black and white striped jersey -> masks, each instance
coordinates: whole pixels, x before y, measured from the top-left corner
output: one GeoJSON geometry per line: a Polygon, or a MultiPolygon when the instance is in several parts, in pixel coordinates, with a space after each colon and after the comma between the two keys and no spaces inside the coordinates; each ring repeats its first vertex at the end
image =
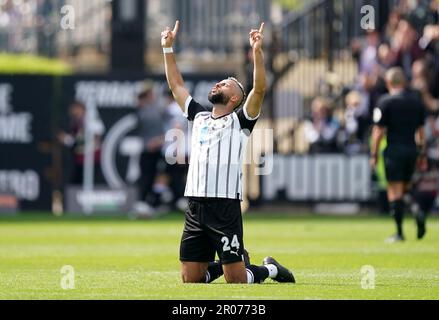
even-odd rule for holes
{"type": "Polygon", "coordinates": [[[193,121],[190,162],[185,192],[186,197],[216,198],[237,199],[242,200],[242,173],[244,152],[250,135],[259,117],[253,119],[249,117],[245,109],[241,108],[233,113],[214,119],[210,111],[195,101],[192,97],[188,97],[185,104],[185,115],[189,121],[193,121]]]}

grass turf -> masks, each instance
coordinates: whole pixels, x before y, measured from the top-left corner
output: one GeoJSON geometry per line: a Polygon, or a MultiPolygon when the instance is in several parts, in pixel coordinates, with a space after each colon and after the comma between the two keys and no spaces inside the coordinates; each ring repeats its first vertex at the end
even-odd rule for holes
{"type": "Polygon", "coordinates": [[[180,280],[178,255],[179,243],[183,222],[182,215],[172,215],[158,220],[142,221],[132,221],[124,219],[50,217],[37,215],[22,215],[15,218],[0,218],[0,299],[221,299],[439,299],[439,218],[429,219],[427,238],[421,241],[415,240],[415,227],[412,219],[406,219],[405,226],[407,242],[389,245],[383,241],[393,230],[391,218],[369,217],[324,217],[308,216],[292,217],[270,216],[246,216],[244,222],[246,247],[250,252],[252,263],[260,264],[265,255],[271,255],[293,270],[298,284],[278,284],[269,279],[262,285],[226,285],[223,278],[210,285],[183,285],[180,280]],[[65,265],[73,265],[75,273],[75,290],[63,290],[60,285],[61,277],[60,268],[65,265]],[[361,289],[361,268],[364,264],[373,266],[376,274],[375,289],[361,289]]]}

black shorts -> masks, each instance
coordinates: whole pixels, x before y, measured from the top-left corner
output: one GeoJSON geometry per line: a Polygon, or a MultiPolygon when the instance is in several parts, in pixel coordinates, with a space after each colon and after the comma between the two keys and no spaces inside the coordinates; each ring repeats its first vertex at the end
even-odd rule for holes
{"type": "Polygon", "coordinates": [[[240,200],[205,198],[207,199],[190,198],[188,208],[185,215],[185,224],[180,247],[180,260],[186,262],[202,262],[206,263],[214,261],[216,253],[223,264],[229,264],[244,261],[243,254],[244,250],[243,235],[243,229],[240,200]]]}
{"type": "Polygon", "coordinates": [[[416,147],[405,146],[401,145],[396,145],[392,146],[388,146],[385,150],[384,153],[385,169],[387,181],[392,182],[403,182],[407,183],[411,182],[412,177],[415,170],[418,154],[416,147]]]}

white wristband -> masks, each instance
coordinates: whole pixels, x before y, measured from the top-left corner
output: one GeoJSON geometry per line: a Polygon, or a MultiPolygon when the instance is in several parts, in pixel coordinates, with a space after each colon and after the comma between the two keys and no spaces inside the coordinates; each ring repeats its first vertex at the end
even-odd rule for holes
{"type": "Polygon", "coordinates": [[[169,53],[173,53],[173,48],[171,47],[164,47],[163,49],[163,53],[165,54],[169,53]]]}

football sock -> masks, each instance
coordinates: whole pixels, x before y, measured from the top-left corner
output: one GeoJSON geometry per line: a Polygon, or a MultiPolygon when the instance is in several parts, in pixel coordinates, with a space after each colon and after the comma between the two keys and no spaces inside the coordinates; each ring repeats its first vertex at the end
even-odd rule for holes
{"type": "Polygon", "coordinates": [[[276,266],[272,264],[268,264],[263,266],[268,269],[269,275],[268,277],[271,278],[275,278],[278,274],[278,270],[276,266]]]}
{"type": "Polygon", "coordinates": [[[397,227],[397,234],[402,237],[403,235],[402,226],[404,215],[404,202],[401,200],[395,200],[397,201],[390,202],[390,212],[394,219],[397,227]]]}
{"type": "Polygon", "coordinates": [[[215,262],[210,262],[206,273],[206,283],[210,283],[214,281],[223,275],[223,271],[221,262],[219,261],[213,261],[215,262]]]}
{"type": "Polygon", "coordinates": [[[246,267],[247,273],[247,283],[262,283],[265,279],[269,277],[269,269],[264,266],[260,266],[250,265],[246,267]]]}

